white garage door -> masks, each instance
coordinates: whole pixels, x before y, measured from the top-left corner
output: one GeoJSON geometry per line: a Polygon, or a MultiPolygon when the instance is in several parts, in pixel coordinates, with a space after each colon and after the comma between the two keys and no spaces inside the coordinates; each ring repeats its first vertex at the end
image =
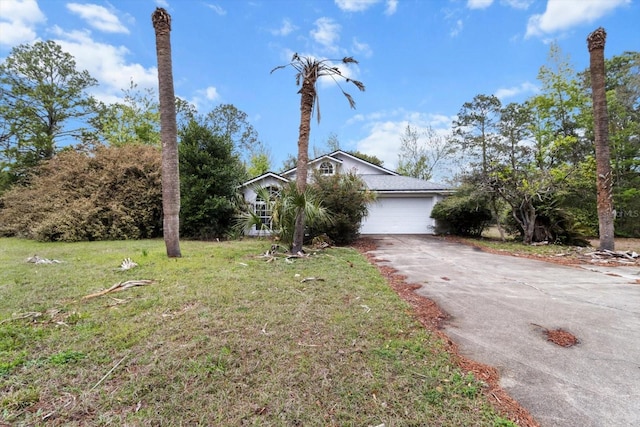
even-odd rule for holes
{"type": "Polygon", "coordinates": [[[433,228],[434,220],[429,217],[433,206],[433,198],[429,197],[409,197],[405,198],[393,197],[379,197],[378,200],[369,206],[369,215],[363,222],[361,229],[361,234],[433,234],[433,228]]]}

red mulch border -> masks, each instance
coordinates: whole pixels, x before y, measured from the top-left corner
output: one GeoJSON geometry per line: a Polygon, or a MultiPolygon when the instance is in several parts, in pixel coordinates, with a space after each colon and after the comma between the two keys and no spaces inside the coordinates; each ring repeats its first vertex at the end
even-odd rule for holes
{"type": "Polygon", "coordinates": [[[422,286],[414,284],[408,284],[405,276],[398,274],[396,269],[377,264],[379,261],[367,252],[377,249],[376,243],[371,238],[361,237],[351,246],[367,257],[369,261],[378,268],[381,273],[387,280],[391,288],[405,301],[411,305],[415,318],[427,329],[441,338],[445,345],[446,350],[450,353],[454,361],[463,371],[473,373],[476,379],[487,384],[483,391],[492,406],[502,415],[521,427],[540,427],[531,414],[501,388],[499,384],[499,375],[497,370],[490,366],[476,362],[461,355],[458,347],[442,330],[442,324],[449,316],[442,311],[434,301],[433,301],[414,292],[422,286]]]}

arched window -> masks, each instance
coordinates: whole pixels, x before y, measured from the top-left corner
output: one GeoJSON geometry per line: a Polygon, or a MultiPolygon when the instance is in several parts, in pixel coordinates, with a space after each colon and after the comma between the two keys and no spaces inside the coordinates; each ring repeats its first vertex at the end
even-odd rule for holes
{"type": "Polygon", "coordinates": [[[329,162],[327,161],[323,161],[325,162],[322,162],[319,168],[320,174],[323,175],[333,175],[334,173],[334,169],[333,165],[329,162]]]}

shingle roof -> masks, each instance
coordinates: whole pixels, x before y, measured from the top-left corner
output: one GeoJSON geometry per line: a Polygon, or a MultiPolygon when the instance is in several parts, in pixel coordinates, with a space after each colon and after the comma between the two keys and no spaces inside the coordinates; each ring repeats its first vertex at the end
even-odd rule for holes
{"type": "Polygon", "coordinates": [[[444,184],[431,182],[416,178],[403,176],[381,175],[375,175],[369,174],[367,175],[360,175],[370,190],[379,191],[411,191],[422,192],[427,191],[431,192],[440,191],[451,191],[453,188],[444,184]]]}

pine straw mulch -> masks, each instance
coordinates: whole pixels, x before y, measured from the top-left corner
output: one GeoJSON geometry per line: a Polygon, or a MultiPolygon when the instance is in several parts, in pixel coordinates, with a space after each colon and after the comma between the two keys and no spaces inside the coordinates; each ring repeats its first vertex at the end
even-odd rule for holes
{"type": "Polygon", "coordinates": [[[531,414],[505,392],[499,385],[499,375],[496,369],[487,365],[476,362],[461,355],[458,347],[442,330],[442,322],[447,319],[448,315],[440,309],[434,301],[433,301],[414,292],[421,285],[408,284],[405,276],[398,274],[396,269],[385,266],[379,265],[374,257],[368,252],[376,249],[376,244],[372,239],[361,237],[352,246],[367,257],[370,262],[378,267],[381,273],[385,277],[392,288],[401,298],[412,306],[414,316],[430,331],[434,333],[442,339],[447,350],[463,371],[473,373],[477,380],[484,382],[488,386],[483,388],[483,392],[488,397],[491,404],[501,415],[506,417],[521,427],[540,427],[531,414]]]}

